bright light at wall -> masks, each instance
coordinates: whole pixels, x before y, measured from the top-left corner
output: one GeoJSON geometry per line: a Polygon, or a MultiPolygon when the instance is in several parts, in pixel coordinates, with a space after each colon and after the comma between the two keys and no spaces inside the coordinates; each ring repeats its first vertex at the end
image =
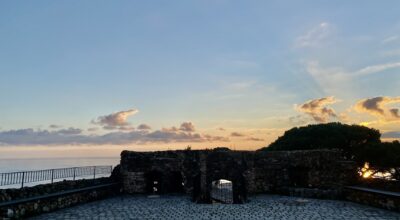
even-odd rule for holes
{"type": "Polygon", "coordinates": [[[361,170],[361,174],[363,178],[369,178],[373,175],[373,171],[371,170],[370,169],[369,163],[367,162],[365,162],[364,166],[361,170]]]}

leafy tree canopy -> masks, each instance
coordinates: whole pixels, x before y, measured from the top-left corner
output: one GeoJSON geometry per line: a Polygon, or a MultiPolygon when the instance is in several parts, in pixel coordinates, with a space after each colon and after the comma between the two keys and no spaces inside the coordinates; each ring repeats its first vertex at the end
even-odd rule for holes
{"type": "Polygon", "coordinates": [[[293,128],[285,132],[283,136],[279,137],[276,141],[266,147],[259,150],[266,151],[293,150],[326,149],[342,149],[345,153],[356,161],[362,166],[366,161],[372,166],[375,171],[391,173],[392,178],[400,180],[400,145],[399,141],[394,141],[390,143],[380,141],[381,134],[378,130],[357,125],[349,125],[338,123],[329,123],[327,124],[322,124],[310,125],[303,127],[293,128]]]}
{"type": "Polygon", "coordinates": [[[325,124],[310,125],[303,127],[295,127],[285,132],[283,136],[279,137],[276,141],[272,143],[267,147],[260,149],[261,150],[295,150],[318,149],[330,149],[337,148],[342,149],[348,152],[361,146],[367,143],[380,143],[380,132],[377,130],[357,125],[349,125],[338,123],[329,123],[325,124]]]}

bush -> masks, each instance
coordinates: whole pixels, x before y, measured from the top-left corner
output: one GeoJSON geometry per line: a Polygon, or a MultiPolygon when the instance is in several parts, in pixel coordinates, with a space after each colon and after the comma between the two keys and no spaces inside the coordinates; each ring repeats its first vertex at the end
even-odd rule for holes
{"type": "Polygon", "coordinates": [[[329,123],[325,124],[310,125],[303,127],[293,128],[285,132],[284,135],[280,137],[274,142],[267,147],[260,149],[263,150],[295,150],[318,149],[342,149],[347,152],[351,152],[355,149],[367,143],[380,143],[380,134],[378,130],[373,129],[357,125],[349,125],[338,123],[329,123]]]}
{"type": "Polygon", "coordinates": [[[358,125],[349,125],[338,123],[329,123],[325,124],[309,125],[304,127],[294,128],[287,131],[274,142],[259,150],[266,151],[293,150],[328,149],[341,149],[350,158],[354,159],[361,167],[367,161],[371,168],[376,172],[390,173],[392,178],[400,181],[400,143],[396,141],[389,143],[380,141],[381,134],[378,130],[358,125]]]}

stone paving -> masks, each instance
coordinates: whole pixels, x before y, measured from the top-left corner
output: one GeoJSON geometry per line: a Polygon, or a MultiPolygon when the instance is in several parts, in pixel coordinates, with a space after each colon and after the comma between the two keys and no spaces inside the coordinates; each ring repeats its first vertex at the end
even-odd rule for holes
{"type": "Polygon", "coordinates": [[[361,205],[349,202],[341,201],[309,199],[272,195],[262,195],[250,198],[251,202],[244,204],[198,204],[192,203],[188,197],[182,196],[163,196],[159,198],[150,198],[143,196],[126,196],[116,197],[90,203],[61,210],[51,213],[44,214],[33,218],[38,220],[59,219],[193,219],[283,219],[299,219],[297,220],[309,219],[400,219],[400,213],[393,212],[361,205]]]}

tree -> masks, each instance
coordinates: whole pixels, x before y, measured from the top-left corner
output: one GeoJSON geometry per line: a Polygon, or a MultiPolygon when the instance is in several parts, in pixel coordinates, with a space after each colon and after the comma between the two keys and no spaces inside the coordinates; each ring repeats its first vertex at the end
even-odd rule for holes
{"type": "Polygon", "coordinates": [[[309,125],[304,127],[294,128],[287,131],[274,142],[267,147],[260,149],[264,151],[297,150],[322,149],[341,149],[348,156],[358,162],[361,168],[367,161],[372,171],[376,172],[390,173],[392,178],[400,180],[400,141],[386,142],[381,142],[380,138],[381,134],[378,130],[358,125],[349,125],[338,123],[329,123],[325,124],[309,125]]]}
{"type": "Polygon", "coordinates": [[[260,149],[261,150],[269,150],[273,151],[278,150],[295,150],[318,149],[342,149],[346,152],[352,152],[359,147],[364,145],[367,143],[380,143],[380,132],[377,130],[357,125],[349,125],[338,123],[329,123],[325,124],[310,125],[303,127],[295,127],[285,132],[284,135],[280,137],[274,142],[267,147],[260,149]]]}
{"type": "Polygon", "coordinates": [[[368,162],[370,167],[376,172],[390,173],[392,178],[395,179],[400,180],[400,144],[397,140],[392,142],[374,143],[369,143],[359,147],[354,153],[356,161],[360,161],[368,162]]]}

